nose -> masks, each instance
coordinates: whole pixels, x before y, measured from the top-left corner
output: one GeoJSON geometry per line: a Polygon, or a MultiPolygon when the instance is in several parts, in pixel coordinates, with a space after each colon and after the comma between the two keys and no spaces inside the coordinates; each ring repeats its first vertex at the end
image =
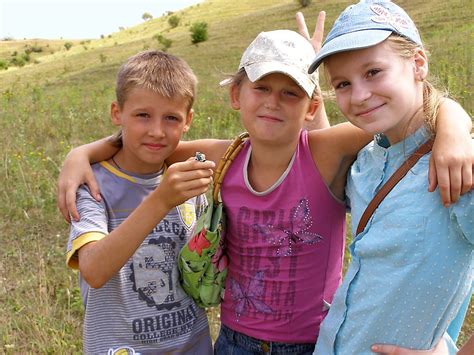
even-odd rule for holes
{"type": "Polygon", "coordinates": [[[371,97],[371,92],[368,86],[363,84],[364,83],[351,83],[352,88],[351,93],[351,103],[355,105],[358,105],[362,104],[366,101],[371,97]]]}
{"type": "Polygon", "coordinates": [[[271,110],[276,110],[280,109],[279,102],[279,98],[278,93],[270,93],[266,98],[264,105],[265,108],[271,110]]]}
{"type": "Polygon", "coordinates": [[[164,132],[164,123],[162,119],[160,118],[156,118],[150,122],[148,130],[148,135],[152,137],[156,137],[161,138],[159,137],[164,137],[165,133],[164,132]]]}

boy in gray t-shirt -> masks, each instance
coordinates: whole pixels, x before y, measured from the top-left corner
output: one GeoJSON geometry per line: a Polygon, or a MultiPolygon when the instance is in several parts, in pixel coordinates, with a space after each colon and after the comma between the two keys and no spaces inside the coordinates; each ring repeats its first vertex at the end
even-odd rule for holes
{"type": "Polygon", "coordinates": [[[120,149],[111,159],[94,165],[93,171],[102,194],[99,203],[84,184],[77,193],[77,204],[81,219],[72,223],[67,249],[67,265],[80,270],[80,287],[85,308],[84,331],[84,352],[98,354],[126,350],[143,354],[150,353],[202,354],[213,353],[205,311],[197,307],[191,298],[186,295],[180,285],[177,267],[177,254],[191,234],[194,224],[206,205],[205,197],[201,194],[206,191],[211,179],[213,162],[200,162],[193,159],[166,167],[165,161],[175,149],[183,132],[188,131],[192,118],[192,108],[197,80],[189,66],[182,60],[171,55],[156,51],[144,51],[130,58],[119,70],[116,87],[117,100],[111,104],[112,123],[122,128],[119,133],[111,138],[120,149]]]}

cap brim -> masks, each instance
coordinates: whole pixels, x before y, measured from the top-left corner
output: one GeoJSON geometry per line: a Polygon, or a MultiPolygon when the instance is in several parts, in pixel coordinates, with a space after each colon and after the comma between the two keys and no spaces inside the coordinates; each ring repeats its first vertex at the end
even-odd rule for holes
{"type": "Polygon", "coordinates": [[[348,33],[337,37],[324,44],[310,66],[308,72],[313,73],[319,66],[326,57],[341,52],[355,50],[370,47],[380,43],[389,37],[393,32],[389,30],[384,30],[379,29],[375,30],[367,30],[348,33]]]}
{"type": "Polygon", "coordinates": [[[317,86],[318,85],[308,77],[308,73],[304,73],[300,71],[292,66],[279,62],[260,62],[244,66],[244,68],[250,81],[254,82],[269,74],[274,73],[281,73],[286,75],[292,78],[306,93],[308,97],[312,97],[314,91],[317,86]]]}

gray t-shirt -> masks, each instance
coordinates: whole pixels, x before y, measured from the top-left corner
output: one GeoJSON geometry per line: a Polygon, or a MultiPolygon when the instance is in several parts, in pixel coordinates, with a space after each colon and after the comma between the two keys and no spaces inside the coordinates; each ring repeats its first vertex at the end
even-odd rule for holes
{"type": "MultiPolygon", "coordinates": [[[[121,347],[128,347],[141,354],[152,353],[206,354],[212,352],[208,323],[205,311],[197,306],[191,298],[187,296],[180,285],[177,264],[178,252],[190,237],[196,221],[206,205],[205,196],[201,195],[187,201],[183,204],[172,209],[164,219],[156,226],[129,260],[102,288],[94,289],[79,275],[81,292],[85,308],[84,331],[84,353],[105,354],[111,349],[115,350],[121,347]]],[[[146,176],[133,176],[112,166],[106,162],[93,165],[93,170],[101,191],[102,201],[97,203],[86,186],[81,186],[77,193],[77,207],[81,217],[80,222],[72,222],[67,249],[67,264],[73,268],[78,268],[77,252],[84,244],[102,239],[122,222],[160,182],[161,174],[146,176]]]]}

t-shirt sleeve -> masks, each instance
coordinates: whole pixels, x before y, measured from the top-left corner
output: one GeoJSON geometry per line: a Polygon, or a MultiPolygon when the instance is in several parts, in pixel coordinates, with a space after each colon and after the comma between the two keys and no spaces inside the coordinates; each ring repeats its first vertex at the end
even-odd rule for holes
{"type": "Polygon", "coordinates": [[[76,222],[72,220],[69,237],[67,245],[67,250],[66,261],[68,266],[75,269],[78,269],[78,250],[87,243],[100,240],[108,233],[107,212],[103,201],[97,202],[92,196],[87,186],[83,185],[78,189],[76,196],[76,204],[78,212],[80,216],[80,220],[76,222]]]}
{"type": "Polygon", "coordinates": [[[472,244],[474,244],[474,192],[471,191],[461,196],[457,203],[451,207],[451,218],[456,219],[459,226],[465,238],[472,244]]]}

